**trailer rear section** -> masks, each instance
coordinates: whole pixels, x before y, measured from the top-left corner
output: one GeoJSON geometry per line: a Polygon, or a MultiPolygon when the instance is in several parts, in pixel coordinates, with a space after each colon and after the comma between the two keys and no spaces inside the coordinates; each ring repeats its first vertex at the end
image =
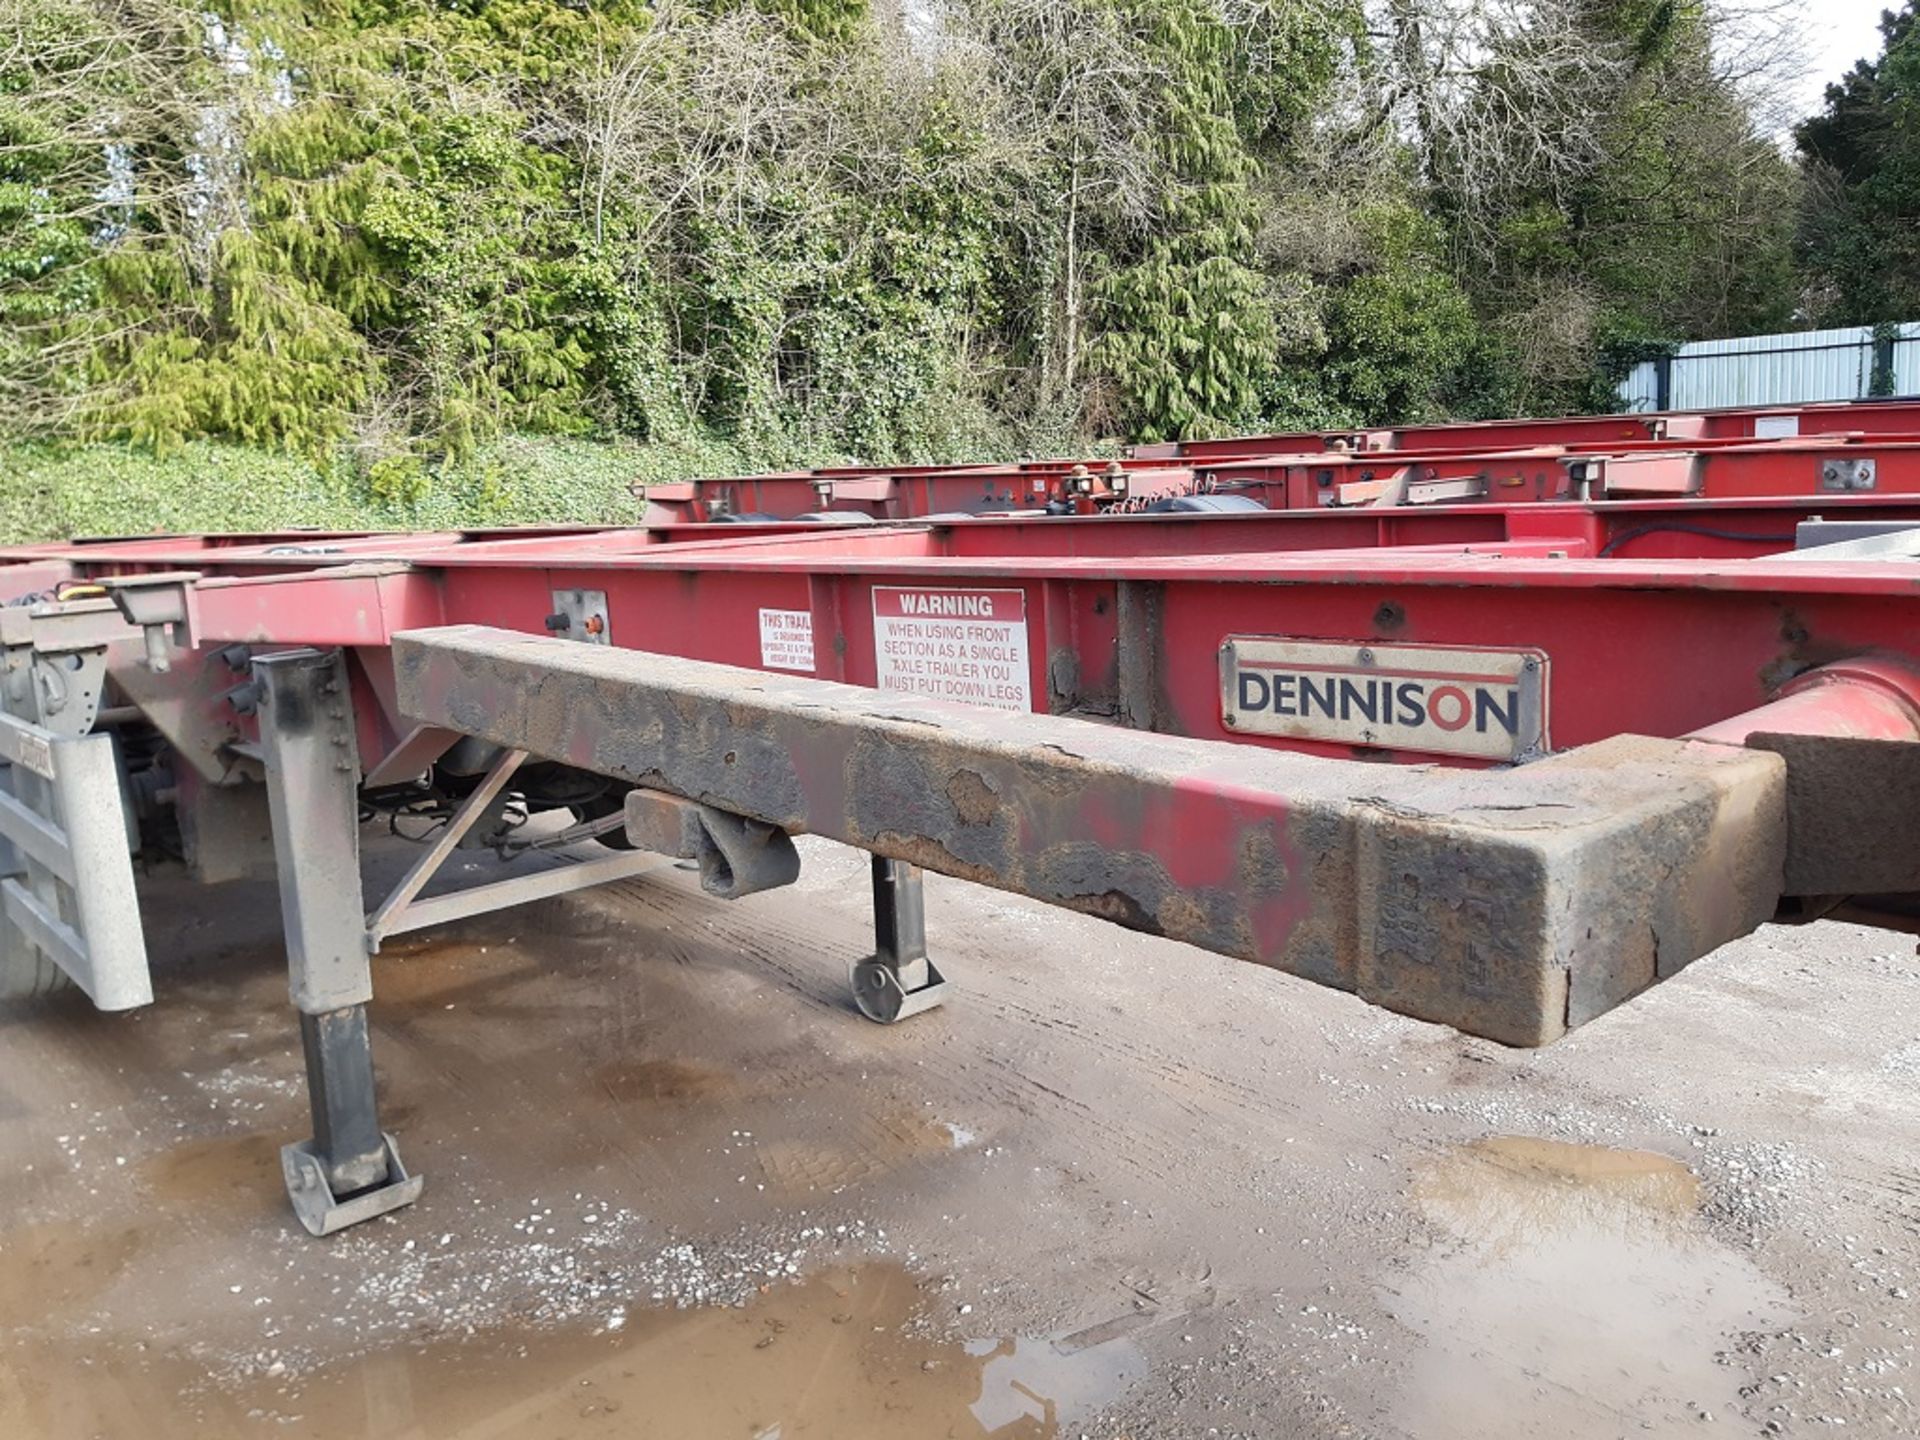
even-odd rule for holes
{"type": "MultiPolygon", "coordinates": [[[[282,1155],[289,1194],[306,1228],[321,1235],[406,1204],[421,1190],[379,1117],[367,1021],[378,952],[394,936],[630,876],[667,854],[697,867],[708,894],[733,899],[793,883],[797,834],[828,836],[872,855],[874,943],[849,978],[852,1006],[886,1023],[934,1009],[953,983],[926,932],[921,877],[930,870],[1105,918],[1510,1045],[1549,1044],[1767,920],[1834,909],[1902,924],[1920,888],[1912,815],[1920,771],[1920,484],[1888,486],[1901,441],[1847,438],[1875,485],[1823,491],[1803,435],[1756,441],[1750,429],[1718,451],[1682,436],[1718,489],[1419,502],[1406,489],[1358,502],[1148,514],[1121,511],[842,525],[816,521],[391,536],[152,537],[15,550],[0,565],[13,604],[0,609],[4,976],[16,996],[71,981],[105,1011],[151,1000],[132,856],[179,858],[202,880],[277,875],[314,1132],[282,1155]],[[376,817],[421,837],[418,862],[369,908],[363,900],[359,834],[376,817]],[[537,852],[563,862],[449,890],[452,858],[537,852]]],[[[1634,417],[1606,464],[1678,454],[1634,417]]]]}

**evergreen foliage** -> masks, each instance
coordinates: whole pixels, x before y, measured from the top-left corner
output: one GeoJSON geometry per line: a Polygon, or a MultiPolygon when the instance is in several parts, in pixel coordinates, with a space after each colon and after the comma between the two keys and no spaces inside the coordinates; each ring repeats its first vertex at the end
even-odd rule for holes
{"type": "MultiPolygon", "coordinates": [[[[751,468],[841,457],[924,459],[1279,427],[1604,406],[1619,358],[1690,337],[1795,323],[1797,174],[1756,127],[1742,90],[1714,69],[1712,23],[1692,0],[909,0],[246,0],[0,0],[0,434],[34,444],[131,443],[167,464],[225,441],[285,452],[314,516],[425,515],[440,490],[490,513],[528,515],[498,457],[514,435],[621,442],[649,455],[751,468]]],[[[1822,199],[1799,240],[1827,315],[1870,321],[1920,307],[1917,29],[1912,2],[1887,22],[1888,57],[1859,67],[1799,135],[1822,199]]],[[[15,473],[53,473],[40,448],[15,473]]]]}
{"type": "Polygon", "coordinates": [[[1802,255],[1815,280],[1814,319],[1831,324],[1870,324],[1920,319],[1920,0],[1909,0],[1901,10],[1882,12],[1883,54],[1858,63],[1840,83],[1827,87],[1825,111],[1800,126],[1796,139],[1812,173],[1812,194],[1802,234],[1802,255]]]}

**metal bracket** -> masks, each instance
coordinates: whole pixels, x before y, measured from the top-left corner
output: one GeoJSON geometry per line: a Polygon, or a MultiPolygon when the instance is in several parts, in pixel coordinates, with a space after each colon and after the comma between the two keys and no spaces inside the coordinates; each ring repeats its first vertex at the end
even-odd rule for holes
{"type": "Polygon", "coordinates": [[[104,646],[45,654],[33,650],[17,649],[8,652],[10,702],[16,710],[37,720],[44,727],[65,736],[84,736],[94,728],[107,678],[107,651],[104,646]],[[31,693],[21,697],[22,683],[31,693]]]}
{"type": "Polygon", "coordinates": [[[383,1184],[343,1199],[334,1194],[319,1147],[314,1141],[302,1141],[282,1147],[281,1160],[286,1189],[298,1219],[311,1236],[322,1237],[404,1207],[420,1198],[425,1177],[409,1173],[402,1162],[394,1136],[382,1132],[387,1178],[383,1184]]]}
{"type": "Polygon", "coordinates": [[[160,674],[169,668],[169,642],[183,649],[192,648],[197,594],[194,586],[199,577],[195,571],[107,578],[98,581],[124,620],[142,628],[147,667],[160,674]]]}
{"type": "Polygon", "coordinates": [[[698,861],[703,891],[729,900],[791,884],[799,877],[800,859],[790,837],[778,827],[657,791],[638,789],[628,792],[625,803],[626,836],[637,849],[698,861]]]}
{"type": "Polygon", "coordinates": [[[1903,521],[1875,521],[1827,520],[1817,517],[1800,521],[1796,528],[1795,549],[1767,556],[1770,560],[1811,561],[1908,560],[1920,557],[1920,525],[1903,521]]]}
{"type": "Polygon", "coordinates": [[[1823,492],[1859,492],[1875,490],[1877,462],[1871,458],[1852,459],[1826,459],[1821,462],[1819,489],[1823,492]]]}
{"type": "Polygon", "coordinates": [[[1560,462],[1568,475],[1573,499],[1584,501],[1627,496],[1693,495],[1701,492],[1704,474],[1699,451],[1663,451],[1612,455],[1581,455],[1564,457],[1560,462]]]}

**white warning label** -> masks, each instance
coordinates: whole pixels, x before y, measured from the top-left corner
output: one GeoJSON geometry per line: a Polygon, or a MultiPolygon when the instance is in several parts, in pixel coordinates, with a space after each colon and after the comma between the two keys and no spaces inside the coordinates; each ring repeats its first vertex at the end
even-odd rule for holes
{"type": "Polygon", "coordinates": [[[1032,709],[1024,593],[1019,590],[970,590],[876,587],[873,592],[875,650],[879,689],[1021,711],[1032,709]]]}
{"type": "Polygon", "coordinates": [[[761,608],[759,612],[761,663],[765,668],[813,672],[814,661],[811,612],[761,608]]]}

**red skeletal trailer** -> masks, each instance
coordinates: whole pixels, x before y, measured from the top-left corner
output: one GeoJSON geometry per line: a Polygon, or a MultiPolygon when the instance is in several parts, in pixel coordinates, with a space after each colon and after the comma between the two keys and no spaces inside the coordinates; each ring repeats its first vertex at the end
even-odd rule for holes
{"type": "MultiPolygon", "coordinates": [[[[314,1105],[314,1138],[285,1152],[289,1194],[316,1234],[406,1203],[419,1189],[377,1121],[366,1027],[374,953],[394,934],[627,875],[659,851],[694,860],[710,893],[733,898],[793,881],[800,832],[838,838],[874,856],[876,949],[853,975],[858,1008],[885,1021],[931,1008],[947,984],[926,947],[919,874],[932,868],[1290,972],[1382,1005],[1515,1045],[1546,1044],[1776,914],[1816,914],[1840,901],[1893,920],[1920,890],[1912,817],[1920,767],[1920,442],[1865,433],[1908,423],[1899,406],[1799,410],[1797,435],[1769,438],[1753,414],[1589,420],[1370,435],[1309,454],[1297,435],[1138,457],[1125,475],[1231,476],[1249,505],[1191,513],[1060,513],[845,525],[801,520],[474,532],[163,536],[19,547],[0,556],[5,669],[0,830],[12,847],[0,968],[16,992],[70,976],[108,1010],[151,998],[123,813],[177,829],[188,864],[209,880],[257,868],[270,827],[314,1105]],[[369,915],[361,909],[357,829],[364,812],[413,812],[439,822],[416,867],[369,915]],[[570,864],[423,899],[425,885],[461,843],[516,854],[607,840],[570,864]]],[[[828,503],[944,505],[947,485],[1061,496],[1072,466],[896,472],[851,475],[828,503]]]]}

